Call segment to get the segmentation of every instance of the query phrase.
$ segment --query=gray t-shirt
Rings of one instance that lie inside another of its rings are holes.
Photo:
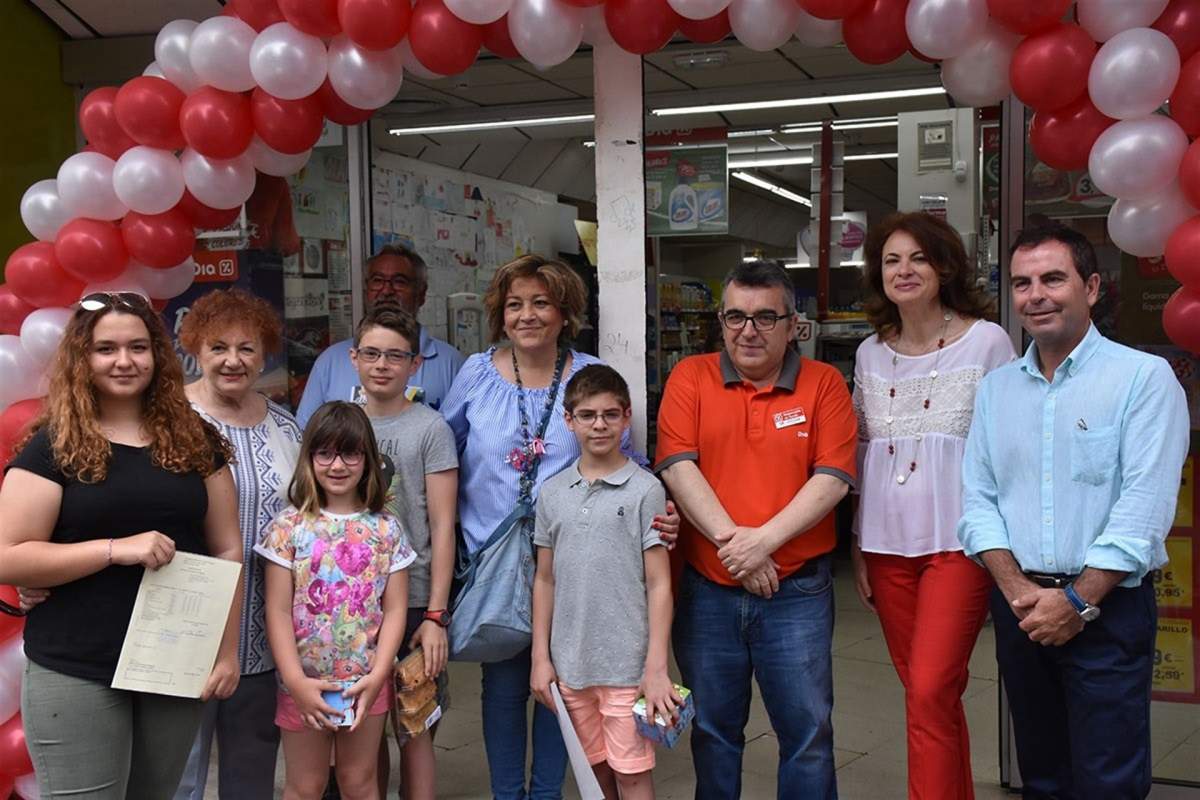
[[[593,686],[634,687],[641,682],[648,640],[648,620],[643,551],[662,544],[658,531],[651,527],[655,516],[665,513],[666,493],[657,479],[631,461],[610,475],[590,483],[581,476],[577,462],[544,482],[537,504],[534,544],[553,549],[555,592],[550,646],[552,660],[560,682],[575,690]]]
[[[425,475],[457,468],[458,464],[456,445],[452,431],[438,412],[422,404],[414,403],[401,413],[390,417],[372,417],[371,421],[380,452],[390,458],[395,468],[385,508],[400,521],[417,558],[409,568],[408,607],[427,607],[429,601],[431,557],[430,532],[425,484]]]

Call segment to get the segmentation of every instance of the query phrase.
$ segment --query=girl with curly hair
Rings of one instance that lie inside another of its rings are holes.
[[[101,798],[171,798],[200,723],[203,699],[229,697],[238,685],[237,644],[241,597],[235,597],[215,664],[199,700],[110,689],[144,569],[156,569],[170,562],[178,550],[242,562],[235,487],[227,464],[232,452],[220,434],[191,409],[184,394],[182,370],[164,324],[145,298],[133,293],[95,293],[83,299],[68,324],[54,363],[45,409],[22,448],[9,465],[0,498],[0,582],[54,590],[30,611],[25,629],[25,650],[29,661],[22,686],[22,717],[42,796],[83,795]]]

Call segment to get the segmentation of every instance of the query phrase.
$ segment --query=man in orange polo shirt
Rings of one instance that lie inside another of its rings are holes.
[[[680,585],[673,634],[674,651],[685,683],[694,692],[697,714],[691,740],[698,800],[740,797],[741,766],[754,674],[779,743],[778,798],[836,798],[831,728],[833,599],[829,554],[835,543],[833,510],[855,479],[857,424],[842,374],[826,364],[801,358],[791,345],[797,329],[793,285],[782,267],[768,262],[738,265],[725,279],[721,313],[725,352],[686,358],[671,371],[659,411],[657,468],[684,517],[679,542],[686,564]]]

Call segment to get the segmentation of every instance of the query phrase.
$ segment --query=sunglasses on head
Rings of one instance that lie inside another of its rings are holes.
[[[80,308],[86,311],[93,312],[105,309],[123,308],[130,311],[143,311],[150,307],[146,298],[137,292],[96,292],[87,295],[79,301]]]

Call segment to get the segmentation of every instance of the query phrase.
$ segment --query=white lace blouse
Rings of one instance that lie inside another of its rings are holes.
[[[1009,335],[996,324],[981,320],[941,351],[918,356],[900,355],[874,335],[863,342],[857,350],[853,399],[859,427],[858,467],[860,499],[853,530],[865,552],[918,556],[963,549],[956,536],[956,525],[961,513],[961,467],[977,386],[984,374],[1016,358]]]

